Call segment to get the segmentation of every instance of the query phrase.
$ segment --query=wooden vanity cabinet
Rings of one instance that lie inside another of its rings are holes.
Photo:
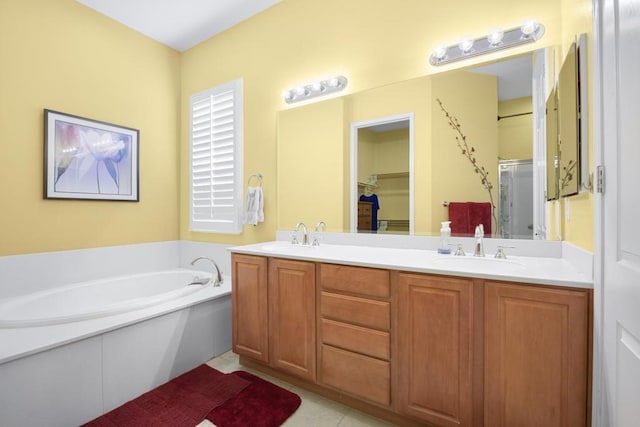
[[[314,263],[246,255],[232,254],[232,269],[233,351],[238,354],[269,365],[284,372],[312,381],[316,379],[315,268]]]
[[[473,318],[473,280],[466,279],[400,272],[393,272],[392,283],[397,295],[397,324],[396,331],[397,353],[397,381],[396,385],[397,409],[402,413],[437,426],[468,426],[476,424],[472,422]]]
[[[300,378],[313,389],[339,400],[347,398],[357,407],[402,425],[510,427],[515,426],[589,426],[591,345],[589,335],[591,326],[592,294],[590,290],[506,282],[233,254],[233,350],[247,361],[287,376]]]
[[[270,258],[268,266],[269,273],[268,288],[270,365],[282,371],[310,381],[316,381],[316,314],[315,263],[274,258]]]
[[[318,383],[338,391],[347,393],[374,404],[386,407],[391,406],[391,313],[389,271],[385,270],[328,264],[319,264],[319,337],[318,342],[319,360]]]
[[[268,278],[267,271],[268,267],[267,258],[258,256],[232,254],[232,350],[239,355],[248,357],[265,363],[269,363],[268,314]]]
[[[586,290],[572,290],[539,286],[531,286],[485,281],[485,340],[486,352],[484,389],[485,413],[485,426],[587,426],[588,414],[589,343],[588,339],[590,303],[591,293]]]

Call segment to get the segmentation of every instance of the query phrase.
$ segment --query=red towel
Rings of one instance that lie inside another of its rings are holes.
[[[490,202],[451,202],[449,205],[449,221],[451,221],[451,231],[452,235],[465,236],[473,236],[477,225],[483,224],[485,236],[490,236],[492,232],[492,208]]]
[[[476,225],[483,224],[484,228],[484,236],[491,236],[492,232],[492,222],[491,203],[487,202],[475,203],[477,202],[469,202],[469,213],[470,229],[473,234]]]
[[[467,235],[472,232],[469,227],[470,219],[469,220],[470,211],[468,203],[460,202],[450,202],[449,205],[449,221],[451,221],[451,235]]]

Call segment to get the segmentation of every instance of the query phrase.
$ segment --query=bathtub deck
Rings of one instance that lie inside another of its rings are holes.
[[[200,291],[182,298],[179,302],[170,301],[153,306],[105,317],[74,322],[72,327],[66,323],[55,325],[37,327],[17,328],[0,328],[0,340],[3,344],[0,348],[0,364],[94,336],[146,320],[204,302],[231,294],[231,277],[225,277],[224,283],[219,287],[208,286]]]

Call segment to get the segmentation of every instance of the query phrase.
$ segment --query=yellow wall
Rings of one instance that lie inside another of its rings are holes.
[[[476,164],[489,172],[488,179],[493,186],[492,193],[496,216],[498,211],[498,140],[497,111],[497,80],[495,76],[463,72],[434,75],[432,80],[433,102],[433,115],[431,125],[433,183],[431,204],[432,220],[430,227],[427,231],[433,234],[439,230],[441,221],[448,221],[448,210],[441,202],[491,202],[490,194],[483,186],[480,175],[476,173],[472,163],[462,152],[456,141],[457,134],[449,125],[444,113],[435,100],[440,98],[445,109],[457,118],[468,143],[469,149],[474,149]],[[492,232],[497,229],[494,221]]]
[[[300,108],[283,111],[278,114],[278,137],[279,143],[277,157],[277,183],[278,229],[293,229],[297,222],[303,221],[309,228],[321,220],[327,224],[327,231],[342,231],[345,227],[342,223],[342,209],[343,197],[342,190],[343,175],[342,140],[343,100],[339,98],[327,102],[312,104]]]
[[[178,239],[178,154],[177,143],[179,124],[180,57],[178,53],[72,0],[3,0],[0,9],[0,155],[3,164],[0,170],[0,256],[39,252]],[[140,203],[55,200],[43,200],[43,108],[140,129]]]
[[[279,110],[300,108],[286,105],[280,96],[283,89],[340,72],[349,78],[348,94],[548,46],[565,45],[571,33],[589,32],[589,55],[592,51],[590,0],[546,0],[522,2],[495,0],[462,3],[464,8],[448,2],[378,0],[374,7],[369,0],[325,0],[320,8],[316,0],[287,0],[181,54],[173,51],[71,0],[5,0],[0,15],[0,56],[4,60],[0,72],[0,155],[5,162],[0,178],[0,193],[5,201],[0,211],[0,255],[178,239],[240,244],[272,239],[277,228],[277,186],[276,115]],[[246,226],[242,235],[195,233],[188,231],[188,197],[189,97],[195,93],[242,76],[244,80],[245,181],[252,173],[264,173],[265,222],[256,227]],[[42,111],[44,107],[136,128],[141,130],[140,203],[42,200]],[[440,43],[454,43],[462,34],[481,35],[496,26],[513,27],[530,17],[536,17],[547,26],[545,36],[537,43],[439,68],[428,66],[429,52]],[[593,245],[593,203],[590,195],[573,197],[564,237],[589,250]],[[343,224],[347,193],[337,187],[343,206],[322,216],[340,217]],[[427,207],[433,197],[416,189],[416,209]],[[342,176],[349,176],[345,144],[334,155],[342,159]],[[431,156],[431,149],[416,142],[416,162]],[[416,227],[426,229],[432,218],[416,218]],[[305,160],[313,162],[314,154],[307,150]],[[431,170],[421,177],[416,175],[416,181],[430,177]]]
[[[372,131],[365,128],[358,129],[358,164],[357,168],[358,182],[367,183],[371,174],[375,174],[375,147],[374,143],[376,134]]]
[[[424,215],[415,215],[415,231],[424,233],[428,226],[430,219],[429,200],[431,193],[430,177],[431,173],[431,139],[429,135],[431,89],[429,78],[416,78],[368,90],[345,97],[345,108],[344,127],[348,129],[354,123],[414,112],[414,161],[420,168],[415,168],[414,187],[414,197],[415,211],[425,213]],[[349,181],[345,180],[343,184],[344,191],[349,191]],[[350,166],[350,158],[346,157],[345,163]],[[344,209],[348,212],[350,208],[348,202]],[[350,141],[346,140],[346,145],[350,146]],[[395,215],[401,213],[391,211]]]
[[[587,60],[588,66],[586,83],[588,88],[588,108],[587,115],[589,124],[588,129],[589,172],[593,172],[594,168],[593,163],[594,144],[593,131],[593,80],[594,70],[592,66],[593,50],[592,11],[592,0],[562,0],[562,50],[563,58],[578,34],[585,33],[587,37]],[[589,192],[584,193],[571,197],[562,199],[562,213],[563,229],[562,238],[590,251],[594,251],[594,203],[593,194]]]
[[[560,36],[560,10],[557,0],[518,2],[503,0],[461,3],[465,7],[458,7],[450,2],[426,2],[422,0],[377,0],[374,5],[368,0],[326,0],[320,4],[314,0],[285,0],[266,11],[184,53],[182,63],[182,123],[188,123],[188,99],[191,94],[242,76],[245,84],[245,176],[261,171],[264,175],[265,207],[265,223],[255,227],[246,227],[240,236],[193,233],[188,230],[188,130],[184,125],[181,134],[181,206],[180,237],[184,239],[241,244],[273,239],[276,228],[276,207],[272,201],[278,199],[276,185],[276,111],[299,107],[286,105],[280,96],[283,90],[316,79],[339,73],[349,77],[348,94],[428,74],[531,50],[558,43]],[[531,17],[539,19],[547,26],[544,38],[534,46],[526,46],[437,69],[428,66],[428,57],[432,49],[443,42],[454,43],[464,34],[483,35],[495,26],[512,27]],[[432,197],[416,193],[416,211],[420,202],[425,210]],[[427,157],[430,151],[416,147],[416,161]],[[421,222],[424,230],[431,218],[416,218],[416,227]],[[347,192],[343,189],[343,206],[347,204]],[[335,154],[346,158],[344,150]],[[313,155],[310,151],[306,158],[312,161]]]
[[[498,155],[501,160],[532,159],[533,155],[533,117],[531,113],[526,115],[504,118],[498,121],[498,140],[499,144]],[[498,115],[502,117],[505,116],[532,112],[532,101],[531,97],[525,97],[502,101],[498,103]]]

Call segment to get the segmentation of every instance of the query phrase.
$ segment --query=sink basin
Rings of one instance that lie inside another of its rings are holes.
[[[433,263],[439,267],[455,269],[476,270],[489,271],[498,273],[501,272],[515,272],[523,270],[526,267],[522,263],[514,260],[485,257],[457,256],[449,256],[447,257],[440,257],[433,260]]]
[[[319,247],[315,246],[305,245],[300,244],[294,245],[288,242],[280,242],[276,243],[272,243],[262,246],[261,249],[266,251],[273,252],[284,252],[295,253],[311,251],[315,250]]]

